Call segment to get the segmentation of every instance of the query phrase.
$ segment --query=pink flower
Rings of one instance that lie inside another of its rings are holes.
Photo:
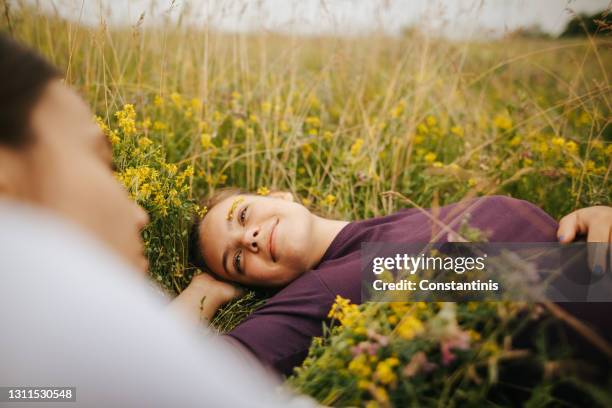
[[[379,344],[366,341],[361,341],[358,345],[354,346],[351,348],[351,352],[354,357],[360,354],[365,353],[369,354],[370,355],[376,355],[377,352],[380,347],[380,345]]]
[[[388,338],[385,336],[378,333],[374,330],[372,329],[368,329],[367,334],[369,338],[374,340],[379,343],[383,347],[388,345],[389,343]]]
[[[446,366],[453,362],[457,358],[452,352],[453,349],[458,350],[468,350],[470,341],[469,334],[464,331],[458,330],[452,337],[448,337],[441,340],[440,345],[441,352],[442,356],[442,363]]]
[[[421,351],[414,354],[411,359],[409,363],[404,367],[403,371],[403,375],[409,378],[414,376],[420,373],[428,373],[436,369],[437,365],[434,363],[429,362],[424,352]]]

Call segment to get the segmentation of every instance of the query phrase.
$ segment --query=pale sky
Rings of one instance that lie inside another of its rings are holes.
[[[155,24],[166,19],[178,20],[182,16],[184,22],[197,25],[208,24],[221,30],[242,32],[257,30],[265,30],[299,34],[316,34],[361,35],[380,30],[388,34],[397,34],[403,26],[422,25],[451,38],[471,38],[496,37],[514,29],[539,24],[545,31],[555,34],[560,33],[573,12],[583,12],[592,13],[611,6],[612,0],[173,0],[50,0],[43,5],[47,10],[55,10],[65,17],[91,24],[98,24],[101,14],[109,24],[135,24],[144,11],[144,25]]]

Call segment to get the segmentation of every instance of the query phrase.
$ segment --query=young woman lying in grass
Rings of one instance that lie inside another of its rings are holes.
[[[357,304],[361,303],[361,282],[360,253],[361,243],[371,241],[415,243],[447,240],[449,232],[457,230],[466,213],[470,213],[470,226],[485,232],[490,242],[515,242],[572,241],[577,234],[588,234],[588,241],[609,242],[612,228],[612,207],[592,207],[579,210],[563,218],[559,224],[541,209],[528,202],[503,196],[481,197],[442,207],[435,211],[414,208],[402,210],[392,215],[352,222],[322,218],[294,200],[290,193],[282,192],[261,196],[230,189],[216,194],[207,204],[208,212],[195,226],[191,246],[193,263],[211,273],[195,276],[190,286],[176,299],[175,306],[180,308],[195,321],[212,318],[218,308],[242,292],[232,282],[247,286],[280,288],[266,303],[225,336],[230,342],[248,350],[262,362],[284,374],[289,374],[306,356],[312,338],[322,334],[322,327],[337,294]],[[605,268],[607,260],[598,258],[596,268]]]

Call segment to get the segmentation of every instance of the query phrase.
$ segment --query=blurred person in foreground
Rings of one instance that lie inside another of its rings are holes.
[[[61,81],[59,71],[38,55],[0,34],[0,320],[2,327],[0,338],[0,387],[60,386],[76,388],[76,406],[178,406],[248,407],[313,406],[310,400],[284,394],[261,368],[236,355],[235,351],[212,336],[196,336],[190,327],[172,314],[164,313],[163,303],[147,284],[144,272],[147,268],[140,232],[149,220],[147,214],[129,198],[127,193],[113,176],[111,150],[107,139],[94,122],[92,112],[78,95]]]

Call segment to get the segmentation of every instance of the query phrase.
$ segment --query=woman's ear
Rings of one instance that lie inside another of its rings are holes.
[[[283,199],[289,201],[295,201],[293,194],[287,191],[276,191],[269,193],[268,197]]]

